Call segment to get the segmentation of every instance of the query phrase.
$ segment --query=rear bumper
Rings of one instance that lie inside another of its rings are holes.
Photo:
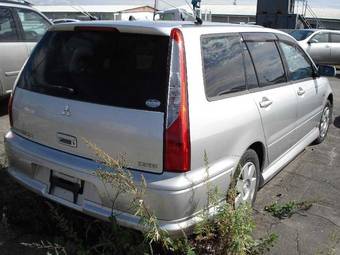
[[[129,210],[131,200],[125,195],[121,196],[115,203],[117,210],[112,212],[110,201],[110,195],[100,179],[93,172],[100,168],[100,164],[94,161],[59,151],[33,142],[10,131],[5,135],[5,147],[9,162],[8,173],[16,180],[26,187],[42,196],[74,209],[103,220],[107,220],[112,214],[116,215],[117,222],[124,226],[142,230],[142,226],[138,223],[140,219]],[[192,227],[199,219],[198,214],[206,204],[207,198],[207,181],[211,183],[208,187],[217,187],[221,190],[225,190],[229,186],[230,176],[233,170],[234,160],[228,160],[215,169],[209,170],[209,181],[204,173],[204,169],[195,170],[185,174],[171,173],[156,174],[131,171],[136,183],[140,182],[143,176],[147,183],[147,191],[145,197],[145,202],[159,220],[160,226],[171,234],[177,234]],[[85,181],[84,191],[76,203],[59,194],[50,194],[50,170]]]

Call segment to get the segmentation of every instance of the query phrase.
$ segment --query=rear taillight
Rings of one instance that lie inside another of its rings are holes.
[[[190,170],[190,162],[191,158],[190,143],[189,114],[188,102],[187,85],[186,63],[185,58],[185,51],[183,35],[179,29],[176,28],[171,31],[171,41],[172,41],[170,70],[166,121],[164,159],[164,167],[165,171],[178,172],[185,172]]]
[[[12,93],[9,100],[8,105],[8,110],[9,118],[10,126],[13,127],[13,119],[12,112],[13,98],[14,94]]]

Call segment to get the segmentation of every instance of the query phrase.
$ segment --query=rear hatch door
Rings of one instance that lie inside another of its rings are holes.
[[[37,46],[25,67],[18,82],[13,104],[13,130],[19,134],[35,142],[63,151],[87,158],[98,160],[95,152],[88,143],[93,144],[115,158],[124,158],[130,168],[157,173],[163,172],[163,148],[164,116],[166,107],[167,87],[167,71],[169,40],[168,36],[144,34],[121,33],[112,29],[107,30],[49,31]]]

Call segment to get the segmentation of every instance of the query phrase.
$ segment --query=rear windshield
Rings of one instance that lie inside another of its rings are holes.
[[[295,30],[291,32],[290,31],[290,35],[294,37],[297,41],[301,41],[306,39],[308,37],[313,33],[313,31],[303,30]]]
[[[104,31],[53,31],[47,33],[38,45],[26,66],[19,81],[18,86],[24,89],[44,94],[92,103],[138,109],[157,111],[164,111],[166,102],[167,86],[167,72],[169,37],[164,36],[132,34]]]

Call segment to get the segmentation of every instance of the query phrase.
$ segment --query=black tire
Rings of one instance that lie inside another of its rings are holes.
[[[332,114],[333,112],[332,105],[328,99],[327,101],[324,108],[322,112],[321,118],[319,124],[319,135],[317,139],[312,143],[314,144],[319,144],[323,142],[327,136],[329,128],[332,122]],[[324,114],[327,109],[329,109],[329,115],[327,128],[324,133],[323,131],[322,133],[322,127]]]
[[[252,149],[248,149],[241,158],[239,164],[239,169],[240,169],[239,173],[235,173],[239,176],[234,176],[237,178],[236,182],[236,186],[239,179],[242,179],[241,174],[241,172],[243,168],[246,164],[251,163],[255,166],[255,172],[256,184],[254,193],[252,198],[251,201],[249,201],[251,205],[253,205],[256,199],[257,192],[259,188],[260,178],[260,165],[258,156],[256,152]]]

